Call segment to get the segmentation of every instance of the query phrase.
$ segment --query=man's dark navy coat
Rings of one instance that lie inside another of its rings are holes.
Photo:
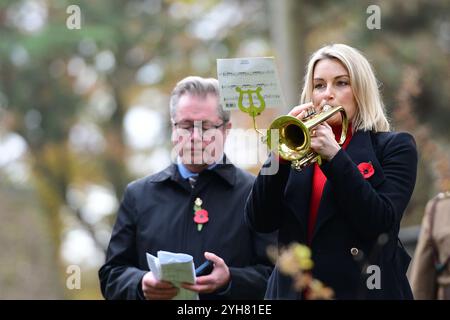
[[[99,272],[102,293],[106,299],[136,299],[143,298],[141,283],[142,277],[149,270],[146,259],[146,252],[156,255],[158,250],[191,254],[194,258],[194,262],[197,267],[205,261],[204,252],[209,251],[221,257],[230,268],[231,278],[231,285],[214,294],[200,295],[200,299],[263,299],[266,288],[267,280],[272,270],[272,265],[266,257],[266,246],[275,243],[275,235],[261,235],[254,232],[244,223],[244,211],[245,203],[254,181],[254,177],[231,164],[218,164],[212,169],[201,172],[194,189],[180,175],[175,164],[156,174],[136,181],[127,186],[116,221],[107,253],[106,262]],[[202,208],[209,212],[209,220],[199,232],[193,219],[194,215],[193,206],[197,196],[203,201]]]
[[[321,169],[327,178],[321,199],[311,245],[314,264],[313,275],[335,291],[335,297],[339,299],[412,299],[411,291],[406,275],[410,259],[398,240],[400,221],[414,189],[417,166],[417,153],[413,137],[405,133],[377,133],[356,131],[346,150],[340,150],[331,161],[322,164]],[[256,231],[269,232],[279,230],[279,245],[283,246],[293,242],[306,243],[309,207],[311,192],[313,169],[312,165],[301,172],[292,170],[288,164],[281,164],[279,172],[272,176],[258,175],[246,208],[247,221]],[[290,278],[282,275],[276,267],[269,281],[267,298],[276,299],[294,299],[300,296],[293,290]],[[375,173],[366,180],[358,169],[357,164],[371,162]],[[381,286],[374,287],[377,283],[375,278],[370,278],[376,271],[379,266]]]

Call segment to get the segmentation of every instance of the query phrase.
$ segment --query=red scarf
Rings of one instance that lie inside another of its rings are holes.
[[[324,186],[326,182],[326,177],[321,170],[318,164],[315,162],[313,170],[312,189],[310,201],[310,206],[308,223],[307,238],[308,244],[311,245],[315,224],[317,219],[317,215]],[[347,133],[346,141],[342,147],[345,151],[352,137],[352,129],[350,124]],[[337,141],[340,140],[341,132],[341,126],[337,127],[333,127],[333,131],[335,135]]]

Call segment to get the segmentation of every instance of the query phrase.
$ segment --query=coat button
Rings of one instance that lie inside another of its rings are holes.
[[[359,252],[358,248],[353,247],[353,248],[350,249],[350,251],[351,255],[356,256],[357,256]]]

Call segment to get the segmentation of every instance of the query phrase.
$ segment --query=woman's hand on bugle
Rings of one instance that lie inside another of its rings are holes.
[[[313,111],[317,111],[317,107],[311,102],[309,102],[294,107],[288,114],[289,115],[295,117],[300,120],[301,120],[311,113]]]
[[[335,138],[335,135],[331,127],[328,123],[324,121],[315,127],[311,131],[311,148],[322,157],[323,160],[331,161],[336,154],[338,153],[341,148]]]

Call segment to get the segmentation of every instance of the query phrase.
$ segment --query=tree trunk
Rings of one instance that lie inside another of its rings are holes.
[[[269,1],[269,8],[273,18],[273,25],[271,37],[275,47],[277,65],[279,72],[282,89],[285,99],[286,106],[284,111],[288,111],[294,106],[299,104],[300,95],[303,82],[302,81],[305,68],[305,50],[306,18],[304,1],[298,0],[281,0],[277,1]]]

